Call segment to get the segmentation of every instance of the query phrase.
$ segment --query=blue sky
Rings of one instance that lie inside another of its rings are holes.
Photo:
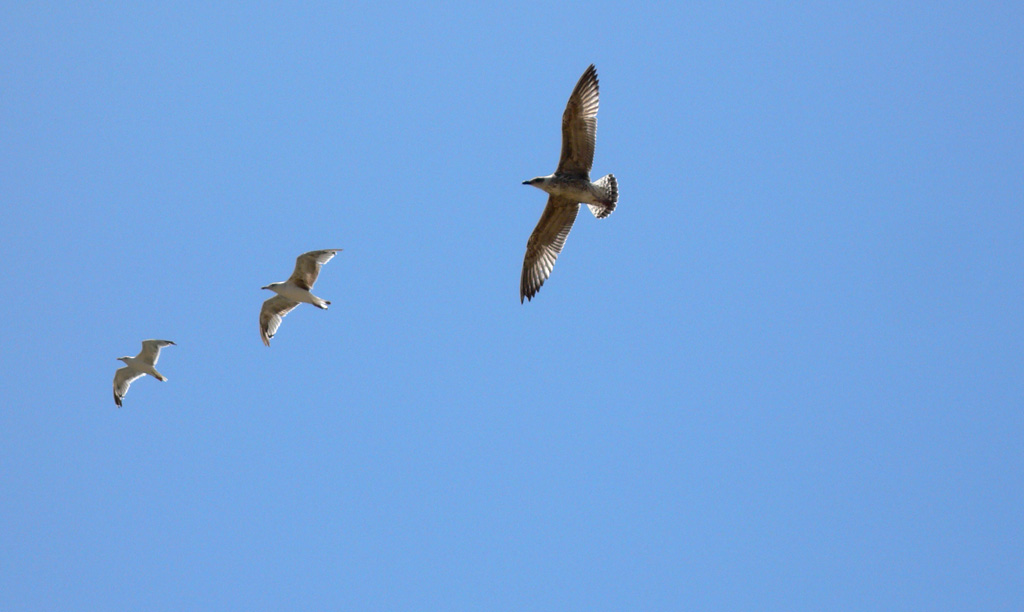
[[[682,3],[648,8],[619,3],[347,7],[334,4],[16,4],[0,23],[0,250],[5,271],[0,444],[0,608],[14,610],[867,610],[1018,610],[1024,607],[1024,316],[1024,9],[1011,3]],[[553,171],[560,151],[560,116],[575,81],[590,62],[597,65],[602,95],[594,176],[614,172],[621,188],[618,209],[605,221],[582,212],[551,277],[532,303],[519,304],[518,283],[525,245],[547,198],[521,181]],[[327,312],[303,305],[287,317],[269,350],[261,345],[256,322],[266,283],[286,279],[298,253],[343,247],[322,273],[315,292],[333,303]],[[143,338],[173,339],[159,363],[169,382],[139,379],[118,411],[110,394],[117,356],[136,353]]]

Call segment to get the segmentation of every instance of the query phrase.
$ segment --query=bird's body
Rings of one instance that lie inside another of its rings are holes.
[[[263,288],[273,291],[283,298],[299,303],[307,303],[326,310],[330,303],[312,294],[309,289],[301,287],[290,281],[284,281],[286,282],[274,283]]]
[[[166,377],[159,373],[152,364],[147,363],[142,359],[135,357],[123,357],[119,359],[124,362],[127,368],[129,368],[141,374],[147,374],[154,377],[163,382],[167,380]]]
[[[113,385],[115,403],[118,407],[122,407],[122,401],[133,381],[147,374],[162,382],[168,379],[158,372],[155,367],[162,347],[176,344],[172,341],[151,339],[142,342],[142,349],[136,357],[127,356],[117,358],[124,363],[125,367],[118,369],[115,373]]]
[[[528,242],[521,278],[521,301],[531,300],[549,276],[575,220],[581,203],[585,203],[596,218],[605,218],[614,211],[618,197],[617,180],[610,173],[592,182],[590,176],[596,140],[596,116],[599,104],[598,82],[595,67],[590,65],[574,88],[563,114],[562,127],[563,142],[560,160],[555,173],[526,181],[522,184],[534,186],[548,193],[549,199],[544,211]]]
[[[270,340],[275,334],[284,316],[301,303],[307,303],[326,310],[331,303],[314,295],[311,291],[323,264],[331,260],[340,249],[329,249],[308,252],[298,257],[293,274],[286,281],[269,284],[261,289],[270,290],[278,294],[264,302],[260,315],[260,332],[262,341],[266,346],[270,346]]]
[[[601,211],[608,209],[608,214],[614,209],[616,190],[611,188],[606,182],[615,180],[604,177],[597,182],[591,182],[588,176],[580,177],[554,174],[543,177],[539,177],[530,184],[552,195],[578,203],[583,203],[596,206],[596,210]],[[599,213],[595,212],[595,217]]]

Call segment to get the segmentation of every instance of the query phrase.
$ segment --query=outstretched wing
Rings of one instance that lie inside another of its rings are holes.
[[[550,275],[578,213],[580,204],[571,200],[551,195],[538,223],[528,241],[521,277],[521,301],[532,298]]]
[[[266,346],[270,347],[270,340],[276,333],[284,317],[292,310],[297,307],[299,303],[280,296],[274,296],[263,303],[259,317],[261,339]]]
[[[340,249],[329,249],[308,252],[298,257],[296,261],[296,265],[292,275],[289,279],[293,284],[308,291],[311,290],[318,277],[321,266],[331,260]]]
[[[151,365],[155,365],[158,361],[161,348],[171,345],[176,345],[173,341],[150,339],[142,342],[142,349],[136,358],[143,360]]]
[[[583,74],[573,90],[563,114],[562,125],[562,151],[556,174],[588,175],[592,166],[596,141],[597,114],[599,103],[599,92],[597,75],[595,67],[592,63]]]
[[[126,394],[132,382],[145,374],[128,367],[122,367],[116,371],[113,381],[113,391],[115,402],[118,407],[122,407],[122,399]]]

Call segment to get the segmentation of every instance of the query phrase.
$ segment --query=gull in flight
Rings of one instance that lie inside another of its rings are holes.
[[[162,348],[171,345],[176,345],[173,341],[150,339],[142,342],[142,349],[138,355],[134,357],[127,356],[117,358],[126,365],[116,371],[113,381],[113,391],[115,402],[118,407],[122,407],[122,401],[133,381],[147,374],[151,375],[160,381],[168,380],[155,369]]]
[[[327,309],[330,302],[313,295],[311,291],[323,264],[331,260],[340,249],[330,249],[307,252],[297,258],[295,268],[289,279],[283,282],[272,283],[262,288],[278,294],[264,302],[260,314],[260,332],[263,343],[269,347],[271,339],[275,334],[285,316],[301,303],[308,303],[322,309]]]
[[[540,219],[528,241],[524,261],[520,285],[521,302],[532,299],[551,273],[576,218],[581,203],[586,203],[594,216],[600,219],[609,216],[615,208],[618,197],[617,181],[611,173],[591,183],[590,176],[596,140],[596,119],[599,103],[598,81],[595,67],[592,63],[585,71],[574,88],[562,117],[562,149],[559,163],[554,174],[535,178],[522,182],[549,193],[549,199]]]

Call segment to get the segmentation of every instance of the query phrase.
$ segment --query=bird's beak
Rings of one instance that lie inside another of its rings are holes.
[[[269,288],[268,286],[263,286],[265,287],[261,287],[261,290],[265,290]]]
[[[532,183],[528,180],[521,183],[524,185],[529,185]]]

